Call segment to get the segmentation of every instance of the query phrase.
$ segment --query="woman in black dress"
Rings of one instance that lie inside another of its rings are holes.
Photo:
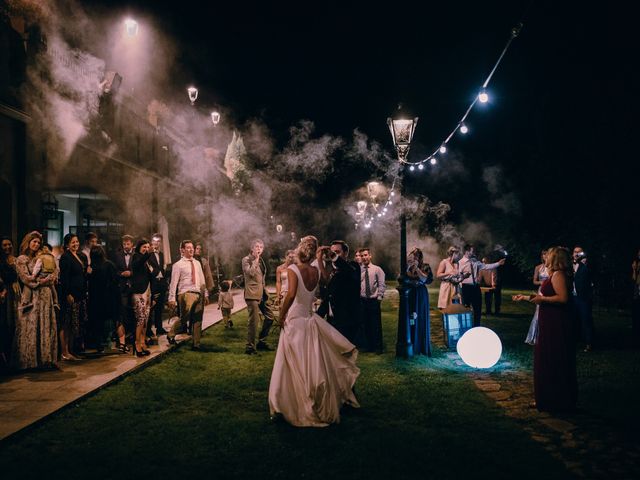
[[[115,324],[118,319],[120,308],[120,296],[117,271],[115,265],[105,258],[105,252],[101,245],[91,247],[90,253],[92,272],[89,279],[89,317],[91,321],[93,338],[97,341],[98,350],[103,350],[106,343],[114,331]],[[122,326],[122,332],[115,332],[122,341],[118,346],[121,352],[125,353],[124,344],[124,330]]]
[[[79,249],[80,243],[77,235],[70,233],[64,236],[63,246],[65,250],[60,259],[60,289],[61,295],[60,300],[62,307],[59,337],[63,360],[80,360],[77,356],[73,354],[74,350],[84,351],[84,339],[88,322],[87,309],[87,271],[88,261],[86,257]]]

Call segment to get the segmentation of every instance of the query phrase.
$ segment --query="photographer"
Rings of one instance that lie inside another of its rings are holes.
[[[632,301],[632,332],[634,344],[636,348],[640,347],[640,250],[639,250],[636,257],[632,263],[633,298]]]
[[[585,344],[584,352],[590,352],[593,348],[593,343],[594,331],[592,314],[593,298],[593,284],[591,271],[588,265],[587,255],[582,247],[576,246],[573,250],[573,269],[574,273],[573,284],[573,296],[578,324],[580,328],[583,340]]]

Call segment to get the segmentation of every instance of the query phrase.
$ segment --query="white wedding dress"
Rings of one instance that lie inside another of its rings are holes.
[[[353,392],[353,386],[361,371],[356,365],[357,351],[355,346],[325,320],[312,312],[316,284],[312,290],[307,290],[298,267],[292,264],[289,268],[296,274],[298,281],[297,293],[288,313],[285,325],[281,331],[269,389],[269,405],[271,415],[281,414],[288,423],[300,427],[320,427],[340,422],[340,409],[345,403],[355,408],[360,406]]]

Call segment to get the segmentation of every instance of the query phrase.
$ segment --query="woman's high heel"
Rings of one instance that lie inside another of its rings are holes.
[[[138,357],[143,357],[147,355],[147,354],[144,353],[144,351],[138,351],[136,348],[134,351],[135,356]]]

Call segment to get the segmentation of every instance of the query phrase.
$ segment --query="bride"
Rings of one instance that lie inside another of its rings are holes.
[[[271,416],[282,415],[287,422],[298,427],[320,427],[340,422],[340,408],[345,404],[355,407],[360,407],[352,389],[361,370],[355,365],[358,352],[354,345],[322,318],[311,311],[319,278],[319,270],[310,264],[315,259],[318,242],[314,236],[303,237],[298,245],[296,263],[287,268],[289,289],[283,302],[280,318],[283,323],[269,388],[269,404]]]

